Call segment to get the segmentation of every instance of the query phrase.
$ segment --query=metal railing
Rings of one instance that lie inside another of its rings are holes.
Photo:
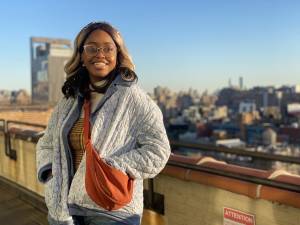
[[[170,139],[171,148],[183,147],[185,148],[196,149],[204,151],[211,151],[215,152],[233,154],[241,156],[246,156],[265,160],[274,161],[278,161],[288,163],[300,164],[300,158],[298,157],[287,156],[275,154],[270,154],[261,152],[251,151],[246,150],[241,148],[230,148],[223,146],[219,146],[207,144],[190,143],[186,142],[171,140]]]
[[[17,160],[17,155],[16,150],[11,148],[11,134],[9,128],[10,125],[13,124],[22,125],[24,126],[37,127],[45,129],[46,127],[45,125],[37,124],[33,123],[25,122],[10,120],[6,121],[2,119],[0,119],[0,123],[1,121],[3,124],[1,127],[0,131],[4,132],[4,136],[5,138],[4,143],[5,141],[5,147],[4,152],[5,150],[5,155],[14,160]],[[35,135],[35,138],[38,138],[43,134],[39,133]]]
[[[43,128],[45,129],[47,127],[44,125],[33,123],[25,122],[21,121],[10,120],[6,121],[7,128],[8,126],[9,128],[9,124],[15,124],[29,126]]]
[[[0,125],[0,131],[4,132],[5,124],[5,120],[4,119],[0,119],[0,123],[2,123],[2,125]]]

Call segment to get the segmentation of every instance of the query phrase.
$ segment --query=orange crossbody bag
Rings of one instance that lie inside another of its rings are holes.
[[[89,120],[90,114],[90,101],[85,100],[84,105],[84,126],[83,130],[84,134],[84,140],[86,151],[86,166],[85,185],[87,193],[92,200],[101,207],[106,209],[110,211],[112,210],[116,210],[124,206],[130,202],[132,198],[133,186],[133,179],[126,174],[121,171],[116,169],[109,165],[102,159],[99,156],[98,152],[94,148],[91,142],[90,135],[90,124]]]

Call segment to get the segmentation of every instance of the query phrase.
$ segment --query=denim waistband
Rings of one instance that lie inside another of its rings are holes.
[[[82,207],[75,204],[69,204],[69,211],[70,215],[74,216],[87,216],[103,218],[107,218],[125,225],[140,225],[141,221],[141,215],[136,214],[134,215],[129,215],[125,213],[117,211],[103,211]]]

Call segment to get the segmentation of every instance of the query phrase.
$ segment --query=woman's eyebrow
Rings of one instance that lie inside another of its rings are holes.
[[[97,44],[97,42],[89,41],[90,42],[86,42],[86,44]]]
[[[112,45],[115,43],[111,42],[108,42],[110,41],[102,43],[101,43],[93,41],[88,41],[90,42],[86,42],[86,44],[90,44],[101,45],[107,45],[108,44]]]

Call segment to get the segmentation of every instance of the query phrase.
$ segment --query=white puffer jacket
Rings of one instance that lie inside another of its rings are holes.
[[[141,216],[143,209],[143,179],[154,177],[163,169],[170,155],[170,148],[163,122],[162,114],[159,108],[147,94],[139,88],[135,81],[131,82],[122,80],[121,76],[117,76],[108,89],[106,93],[99,103],[95,112],[91,114],[92,131],[91,135],[92,143],[99,153],[100,157],[104,158],[107,163],[128,174],[134,179],[134,189],[132,201],[120,210],[108,211],[95,204],[86,193],[85,184],[85,155],[74,175],[72,159],[68,142],[68,135],[74,123],[80,115],[83,99],[79,94],[77,98],[63,98],[55,107],[44,135],[37,144],[37,167],[39,180],[45,183],[45,200],[49,210],[48,219],[54,224],[73,224],[71,215],[102,215],[131,224],[134,219]],[[46,171],[52,169],[53,178],[46,180],[44,176]]]

